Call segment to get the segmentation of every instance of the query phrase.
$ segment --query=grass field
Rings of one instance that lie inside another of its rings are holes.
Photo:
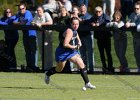
[[[8,72],[0,72],[0,100],[140,100],[140,77],[137,75],[104,75],[100,74],[96,75],[89,75],[90,82],[97,86],[97,88],[93,90],[82,91],[82,88],[84,83],[81,78],[80,74],[57,74],[51,77],[51,83],[47,86],[44,82],[44,74],[42,73],[30,73]],[[22,63],[26,65],[25,57],[25,54],[22,42],[22,33],[20,32],[19,31],[20,37],[19,41],[15,49],[16,53],[17,61],[19,67]],[[128,46],[126,54],[129,63],[129,67],[132,68],[136,68],[136,65],[133,53],[132,37],[129,31],[128,33]],[[11,3],[11,2],[15,0],[0,0],[0,15],[4,9],[8,7],[12,7],[15,12],[18,8]],[[101,64],[98,50],[96,41],[95,39],[94,53],[95,57],[96,67],[101,67]],[[113,63],[114,67],[118,67],[120,65],[115,53],[114,49],[113,40],[112,43],[112,51]],[[53,47],[54,52],[56,47],[58,44],[58,33],[54,31],[53,44],[54,49]],[[0,39],[4,39],[4,36],[3,31],[0,31]],[[39,60],[38,64],[41,68],[41,61],[39,56]],[[10,2],[11,5],[7,5],[6,1]],[[55,66],[55,62],[54,60],[54,64]]]
[[[127,75],[89,75],[90,80],[97,88],[93,90],[88,89],[87,91],[82,91],[81,87],[82,88],[84,83],[81,78],[80,74],[57,74],[51,77],[51,81],[49,85],[44,84],[44,74],[42,73],[12,73],[0,72],[0,100],[140,100],[140,86],[139,81],[140,83],[140,78],[139,76],[131,75],[133,76]]]

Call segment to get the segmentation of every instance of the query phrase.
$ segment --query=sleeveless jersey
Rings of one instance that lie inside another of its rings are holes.
[[[74,49],[66,48],[64,48],[63,44],[65,37],[65,31],[59,38],[60,42],[58,47],[56,49],[55,54],[55,58],[56,62],[62,61],[61,62],[65,61],[69,59],[79,53],[78,52],[78,51]],[[73,32],[73,36],[71,40],[70,39],[70,44],[73,45],[77,45],[77,37],[76,39],[77,35],[77,31],[72,30]]]
[[[71,40],[70,39],[70,44],[73,45],[77,45],[78,44],[77,41],[78,43],[77,38],[77,31],[71,29],[73,32],[73,36]],[[60,41],[59,46],[63,46],[63,44],[66,34],[65,35],[66,30],[64,33],[60,35],[59,40]]]

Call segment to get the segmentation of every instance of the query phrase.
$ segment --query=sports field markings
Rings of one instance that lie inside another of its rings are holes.
[[[117,80],[122,83],[126,86],[132,87],[131,88],[131,89],[137,91],[139,94],[140,92],[140,87],[135,86],[129,82],[124,79],[123,79],[117,75],[114,76],[116,79]]]
[[[127,98],[127,100],[140,100],[140,98]]]
[[[4,98],[0,98],[0,100],[46,100],[46,99],[34,98],[25,98],[27,99],[23,98],[10,98],[4,97],[6,98],[2,97]]]
[[[53,87],[57,89],[62,90],[62,92],[66,92],[67,89],[65,87],[63,87],[55,83],[50,79],[50,83],[48,85],[52,86]],[[41,74],[35,74],[35,75],[45,82],[44,79],[46,77],[41,75]],[[47,85],[47,84],[46,84]]]

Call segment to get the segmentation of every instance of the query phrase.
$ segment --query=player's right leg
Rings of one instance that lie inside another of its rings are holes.
[[[56,73],[57,72],[61,72],[63,69],[65,65],[66,61],[62,62],[58,62],[56,67],[53,67],[49,70],[45,72],[45,83],[48,84],[49,84],[50,80],[50,76]]]

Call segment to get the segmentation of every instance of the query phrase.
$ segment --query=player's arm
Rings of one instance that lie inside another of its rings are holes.
[[[65,48],[76,49],[78,47],[74,45],[69,44],[71,43],[70,42],[73,36],[73,33],[71,29],[67,29],[65,35],[65,37],[63,45]]]
[[[79,49],[82,45],[79,35],[77,34],[78,46]]]

